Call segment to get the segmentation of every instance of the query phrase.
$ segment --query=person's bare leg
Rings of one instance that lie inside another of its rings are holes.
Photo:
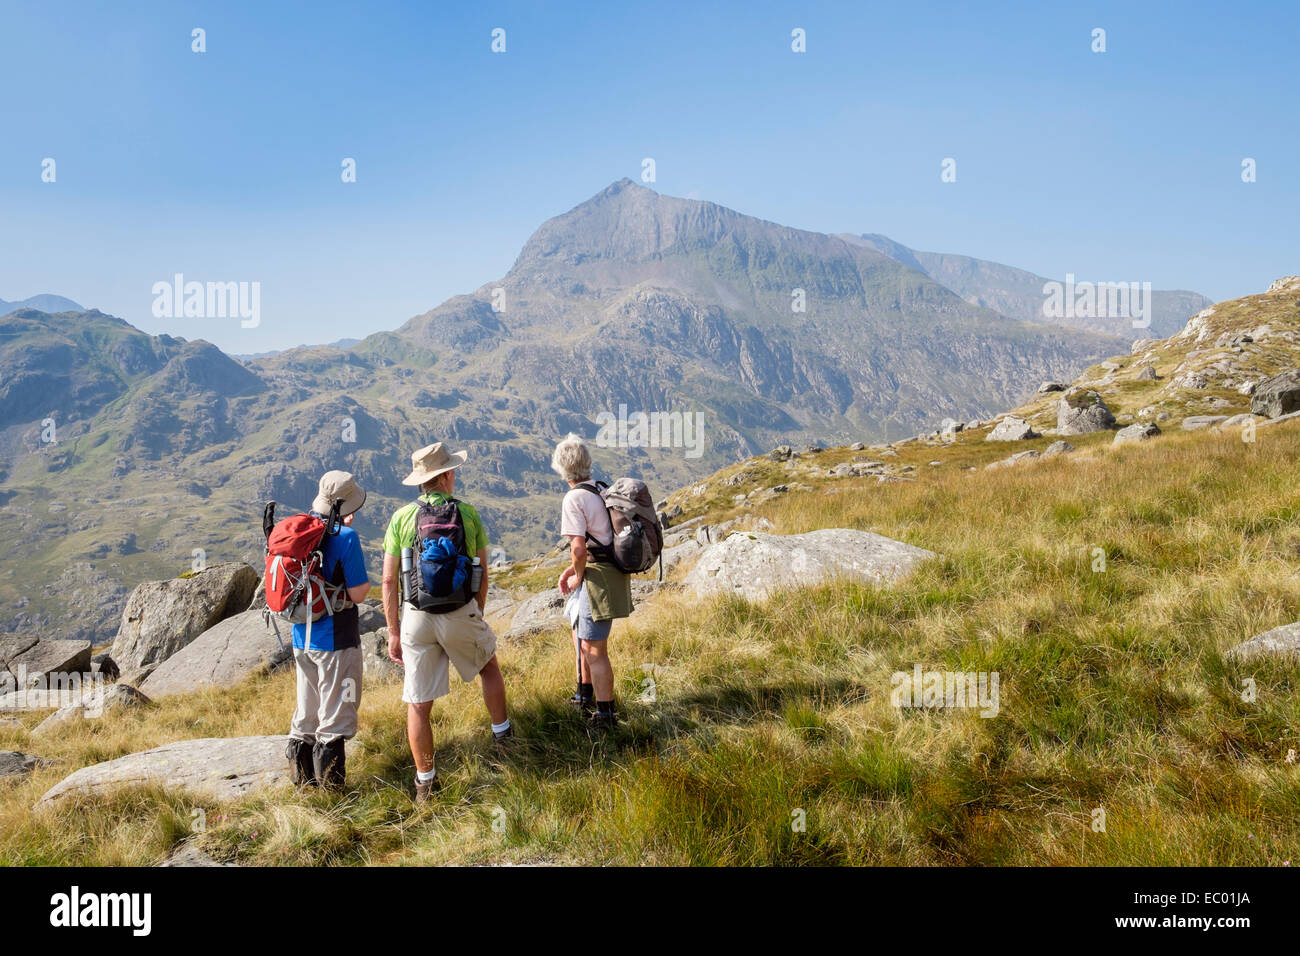
[[[496,657],[494,654],[480,672],[483,698],[493,724],[499,725],[504,723],[507,718],[507,709],[505,685]]]
[[[408,718],[407,722],[408,740],[418,772],[427,774],[434,769],[434,751],[430,717],[433,701],[415,704],[408,704]]]
[[[581,647],[582,643],[578,636],[578,628],[575,626],[572,631],[576,659],[580,662],[580,683],[591,684],[591,678],[590,671]]]
[[[595,699],[599,702],[613,701],[613,673],[606,646],[608,641],[582,641],[583,658],[593,685]]]

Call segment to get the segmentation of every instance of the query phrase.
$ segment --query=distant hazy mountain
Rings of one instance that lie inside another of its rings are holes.
[[[41,294],[23,300],[10,302],[0,298],[0,316],[22,309],[34,309],[49,313],[55,313],[73,311],[82,311],[82,306],[65,297],[48,294]]]
[[[1006,316],[1024,321],[1049,323],[1133,338],[1145,336],[1165,337],[1181,329],[1190,317],[1213,303],[1206,297],[1196,292],[1152,290],[1151,327],[1135,330],[1129,317],[1104,318],[1075,316],[1048,317],[1044,315],[1044,284],[1050,281],[1065,283],[1066,276],[1046,278],[1011,266],[961,255],[916,251],[882,235],[868,234],[861,236],[844,236],[846,240],[867,246],[924,273],[973,304],[990,308]],[[1109,281],[1131,281],[1135,276],[1104,277]],[[1079,276],[1079,280],[1099,278]]]
[[[666,197],[625,179],[537,229],[506,276],[345,349],[317,345],[239,362],[206,342],[147,335],[101,312],[55,314],[26,309],[0,320],[0,503],[11,542],[0,564],[0,606],[17,608],[0,630],[50,630],[110,637],[124,584],[186,571],[194,561],[261,560],[261,505],[271,497],[293,510],[307,507],[323,470],[350,469],[371,494],[355,525],[370,548],[372,579],[379,580],[375,549],[390,512],[412,496],[400,483],[413,449],[438,439],[471,452],[457,487],[481,507],[494,545],[525,555],[554,540],[562,484],[548,469],[554,442],[570,430],[596,439],[600,417],[617,411],[699,413],[705,430],[697,458],[682,448],[597,448],[602,474],[642,474],[659,497],[729,462],[783,442],[866,440],[910,435],[944,417],[983,417],[1019,403],[1045,378],[1067,378],[1130,340],[1013,319],[967,302],[924,272],[858,242],[779,226],[709,203]]]

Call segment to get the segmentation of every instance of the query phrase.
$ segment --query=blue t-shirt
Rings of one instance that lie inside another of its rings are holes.
[[[358,536],[350,527],[342,526],[337,535],[326,535],[322,549],[323,562],[322,573],[331,584],[342,584],[349,588],[368,583],[368,577]],[[311,650],[334,651],[359,646],[360,642],[358,609],[354,606],[334,615],[327,615],[311,625]],[[293,628],[293,645],[295,649],[306,649],[306,623],[294,623]]]

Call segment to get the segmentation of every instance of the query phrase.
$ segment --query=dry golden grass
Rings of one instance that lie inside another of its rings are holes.
[[[505,758],[495,756],[476,687],[458,686],[433,712],[444,791],[429,809],[414,809],[398,687],[368,686],[363,695],[360,757],[349,766],[351,793],[341,800],[282,791],[220,806],[160,790],[125,792],[32,813],[39,794],[76,767],[180,738],[284,732],[292,706],[291,674],[257,678],[234,690],[163,700],[135,714],[84,724],[57,740],[32,742],[24,729],[0,729],[0,745],[66,761],[0,790],[0,863],[149,864],[191,837],[219,859],[266,864],[610,863],[709,864],[1282,864],[1300,852],[1300,767],[1296,668],[1283,664],[1230,665],[1222,652],[1258,632],[1300,618],[1300,424],[1261,429],[1252,445],[1233,433],[1170,433],[1142,446],[1109,448],[1109,435],[1080,440],[1077,454],[990,472],[979,466],[1020,449],[973,440],[950,448],[904,445],[895,464],[915,464],[915,483],[825,478],[825,466],[854,457],[842,448],[812,457],[823,473],[799,478],[813,487],[736,508],[728,495],[773,483],[779,465],[754,462],[755,482],[697,496],[720,504],[711,519],[745,512],[770,519],[783,534],[831,526],[872,530],[939,553],[909,580],[885,590],[841,582],[791,590],[763,604],[665,595],[644,616],[616,625],[612,648],[625,723],[615,734],[594,741],[563,702],[571,687],[571,646],[562,630],[501,651],[519,745]],[[1000,713],[988,720],[969,710],[901,711],[889,705],[890,675],[919,665],[928,670],[997,671],[1001,682]],[[195,805],[207,813],[207,830],[194,834]],[[1256,680],[1256,702],[1241,699],[1246,677]],[[1105,832],[1091,828],[1097,809],[1105,813]]]

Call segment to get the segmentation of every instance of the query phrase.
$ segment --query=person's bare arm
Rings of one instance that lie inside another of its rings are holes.
[[[582,581],[588,559],[588,552],[585,537],[575,535],[570,537],[570,544],[571,564],[561,574],[558,585],[562,595],[566,595]]]
[[[368,580],[365,583],[348,588],[347,592],[350,600],[355,604],[360,604],[365,600],[369,592],[371,586]]]
[[[385,553],[383,567],[382,588],[384,613],[388,631],[388,649],[390,658],[399,663],[402,659],[400,639],[400,604],[398,578],[400,567],[400,558]]]
[[[478,557],[482,569],[481,582],[476,598],[482,614],[485,610],[485,606],[487,597],[489,572],[487,558],[487,550],[485,548],[478,551]]]

